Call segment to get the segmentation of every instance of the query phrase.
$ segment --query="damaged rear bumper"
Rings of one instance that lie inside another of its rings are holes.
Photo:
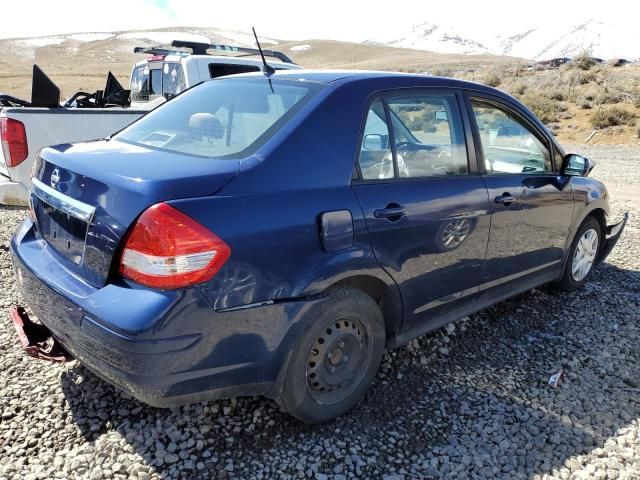
[[[615,224],[607,226],[606,232],[606,236],[601,250],[597,261],[601,262],[605,260],[615,246],[619,239],[623,231],[628,220],[629,216],[628,212],[625,212],[621,221]]]
[[[22,346],[26,353],[34,358],[56,362],[64,362],[73,358],[55,338],[49,329],[45,325],[33,322],[29,317],[26,311],[23,307],[15,306],[10,309],[9,314]]]

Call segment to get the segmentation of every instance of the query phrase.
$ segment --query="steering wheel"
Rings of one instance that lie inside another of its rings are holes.
[[[394,178],[393,159],[392,151],[389,150],[382,160],[382,161],[365,168],[366,172],[372,172],[365,177],[369,178],[373,177],[379,179]],[[410,175],[404,159],[398,152],[397,157],[399,176],[402,177],[409,177]]]
[[[403,142],[398,142],[396,145],[396,150],[401,150],[414,151],[419,150],[419,146],[415,143],[406,141],[401,141]]]
[[[438,153],[437,159],[441,159],[443,158],[448,159],[452,157],[451,150],[443,149]]]

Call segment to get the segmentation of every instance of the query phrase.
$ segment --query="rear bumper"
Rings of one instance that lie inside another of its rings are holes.
[[[28,199],[29,195],[27,190],[23,185],[18,182],[13,181],[8,177],[0,173],[0,204],[4,205],[19,206],[28,206]]]
[[[605,239],[603,243],[603,246],[599,254],[598,261],[601,262],[605,260],[615,246],[619,239],[626,225],[629,215],[626,211],[621,221],[615,224],[607,226]]]
[[[302,313],[311,302],[287,302],[221,313],[212,310],[196,288],[178,292],[163,292],[113,285],[97,289],[68,274],[41,240],[33,236],[33,229],[28,219],[13,239],[11,247],[18,285],[25,300],[39,320],[51,331],[54,338],[75,358],[94,373],[151,406],[166,407],[244,395],[259,395],[268,393],[287,357]]]

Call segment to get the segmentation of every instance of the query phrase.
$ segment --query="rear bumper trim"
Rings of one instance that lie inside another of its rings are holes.
[[[603,247],[600,253],[598,258],[598,262],[603,262],[615,246],[621,235],[629,218],[629,213],[625,212],[621,221],[615,224],[607,226],[606,231],[606,237],[603,243]]]
[[[93,219],[95,212],[95,207],[84,203],[70,197],[46,185],[36,178],[32,178],[31,192],[43,201],[56,209],[82,221],[89,223]]]

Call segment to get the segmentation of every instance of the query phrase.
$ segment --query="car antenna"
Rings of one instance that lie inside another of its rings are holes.
[[[264,68],[263,69],[263,73],[268,77],[275,73],[275,69],[271,66],[267,64],[264,54],[259,41],[254,27],[252,27],[253,34],[259,51],[261,56]]]

